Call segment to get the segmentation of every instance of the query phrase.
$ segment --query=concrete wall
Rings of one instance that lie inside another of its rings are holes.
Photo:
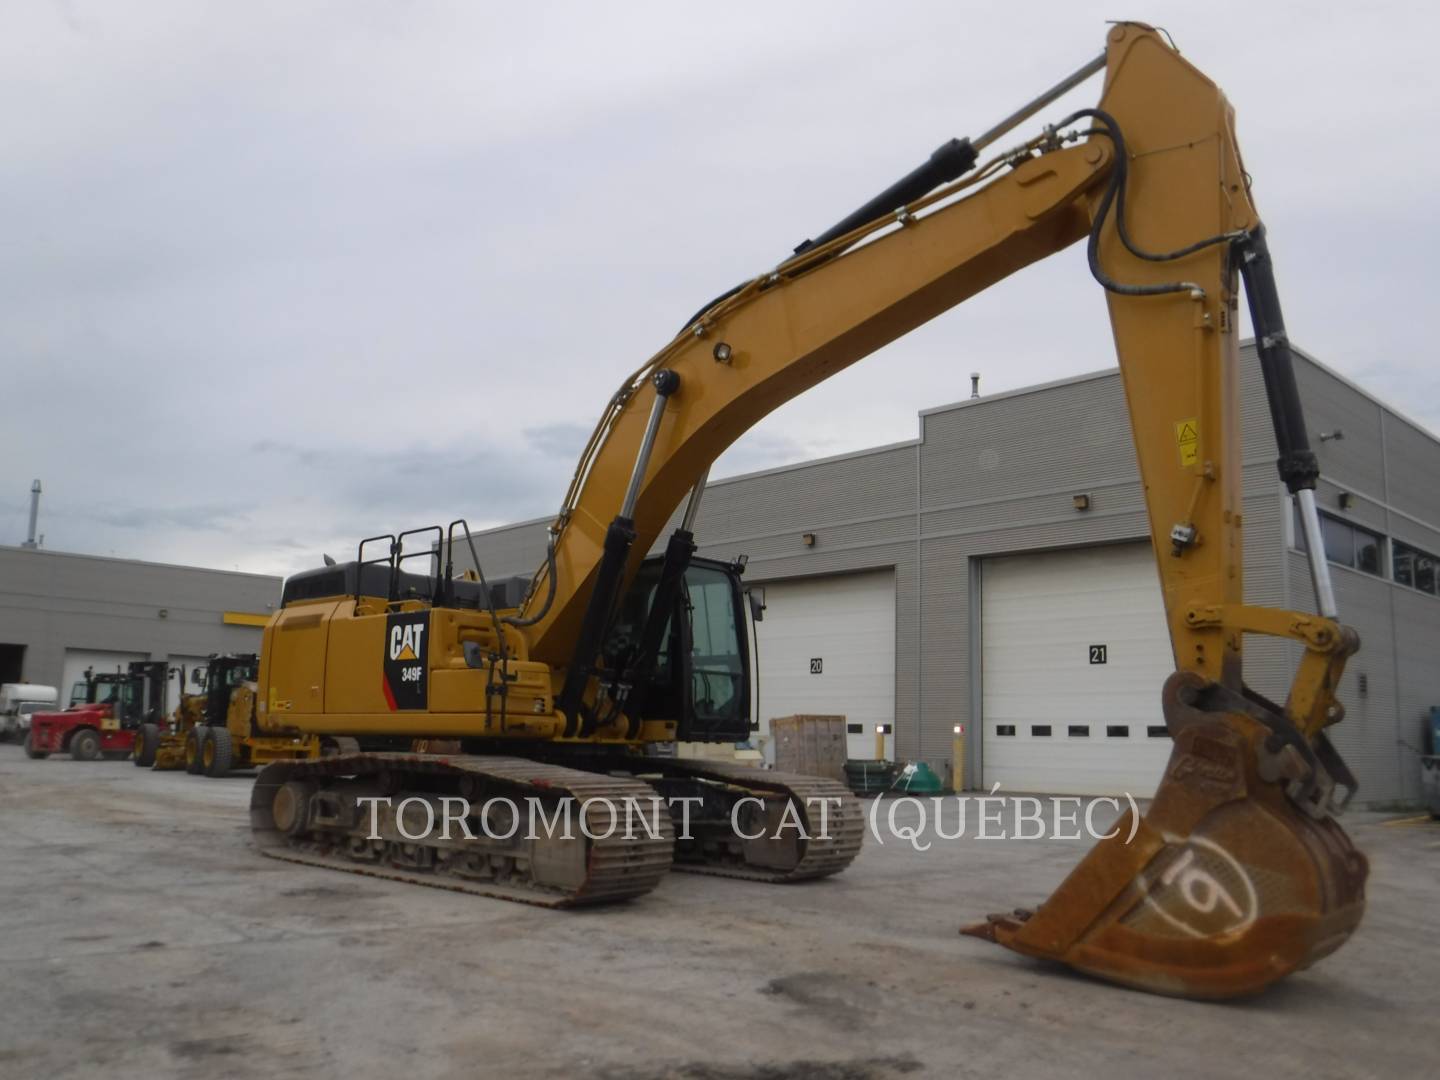
[[[174,655],[207,655],[214,652],[258,650],[260,629],[222,623],[225,611],[267,614],[279,602],[281,579],[276,577],[20,548],[0,545],[0,642],[25,645],[23,675],[28,682],[59,686],[66,649],[133,651],[159,660]]]
[[[748,554],[747,581],[754,583],[888,567],[896,574],[896,753],[947,768],[953,723],[973,721],[979,690],[970,670],[978,649],[972,600],[984,557],[1141,539],[1149,532],[1118,371],[1110,370],[1007,394],[970,400],[921,413],[918,441],[714,482],[705,494],[696,530],[702,554],[724,558]],[[1418,741],[1420,715],[1440,698],[1440,601],[1383,579],[1335,567],[1342,617],[1361,631],[1365,646],[1341,689],[1352,719],[1335,730],[1335,740],[1355,768],[1367,801],[1417,797],[1418,764],[1395,740]],[[1301,361],[1299,374],[1311,434],[1343,428],[1345,439],[1318,444],[1325,480],[1318,495],[1325,510],[1440,554],[1440,443],[1316,363]],[[1241,352],[1246,588],[1247,603],[1315,610],[1304,556],[1290,549],[1290,502],[1276,474],[1274,441],[1257,362],[1248,344]],[[532,572],[544,556],[544,522],[529,522],[476,536],[488,576]],[[1285,642],[1247,640],[1246,678],[1257,690],[1283,700],[1299,654]],[[1077,514],[1070,498],[1082,490],[1091,496],[1092,509]],[[1356,495],[1350,511],[1338,510],[1341,489]],[[1356,693],[1358,672],[1367,673],[1367,694]],[[801,543],[806,532],[817,536],[813,548]]]

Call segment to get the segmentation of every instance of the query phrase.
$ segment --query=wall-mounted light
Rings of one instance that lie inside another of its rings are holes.
[[[1347,510],[1351,509],[1354,503],[1354,497],[1352,493],[1343,491],[1338,494],[1338,506],[1343,510]]]
[[[168,618],[168,609],[162,608],[158,610],[158,617],[162,619]]]
[[[1319,433],[1318,438],[1319,442],[1324,443],[1328,441],[1342,441],[1344,437],[1343,429],[1337,428],[1332,431]]]
[[[1089,493],[1080,493],[1072,495],[1072,505],[1076,511],[1086,511],[1090,509],[1091,505],[1091,499]]]
[[[807,532],[802,534],[802,542],[805,547],[814,547],[816,543],[816,537],[814,533]]]

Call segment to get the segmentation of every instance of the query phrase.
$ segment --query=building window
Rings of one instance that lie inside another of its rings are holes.
[[[1392,576],[1397,583],[1434,595],[1440,594],[1437,584],[1437,565],[1440,561],[1436,556],[1398,541],[1392,541]]]
[[[1327,561],[1375,575],[1383,575],[1382,558],[1381,554],[1384,537],[1370,530],[1322,512],[1319,517]],[[1294,511],[1294,526],[1295,546],[1302,551],[1306,550],[1305,537],[1297,506]]]

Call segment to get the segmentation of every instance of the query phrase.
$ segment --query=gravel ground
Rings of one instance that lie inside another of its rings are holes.
[[[1088,845],[1079,841],[953,841],[920,853],[895,842],[868,845],[852,868],[835,879],[788,887],[673,874],[649,897],[601,910],[558,912],[283,863],[259,856],[248,844],[248,775],[219,780],[137,770],[127,762],[26,761],[18,746],[0,744],[0,1077],[584,1077],[695,1080],[878,1080],[899,1076],[1326,1077],[1430,1075],[1434,1067],[1434,1005],[1440,986],[1440,825],[1408,815],[1352,814],[1346,825],[1372,861],[1369,912],[1358,934],[1342,951],[1247,1003],[1196,1004],[1123,991],[955,934],[962,921],[1042,900]]]

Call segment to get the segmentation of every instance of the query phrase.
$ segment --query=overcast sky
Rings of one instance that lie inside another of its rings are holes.
[[[324,550],[344,558],[359,537],[463,516],[489,526],[553,511],[583,442],[610,393],[708,297],[771,265],[957,135],[975,134],[1102,49],[1106,19],[1129,13],[1165,24],[1185,54],[1227,90],[1268,229],[1293,339],[1432,430],[1440,426],[1440,380],[1427,319],[1435,304],[1437,83],[1430,4],[1153,3],[1133,12],[1090,2],[964,3],[530,3],[7,0],[0,12],[0,401],[0,543],[23,540],[30,480],[44,481],[41,528],[49,548],[280,573],[315,565]],[[1076,247],[1007,281],[774,413],[721,459],[721,476],[915,437],[918,410],[966,397],[972,369],[990,393],[1114,364],[1103,300]],[[1096,100],[1097,79],[1050,113]]]

